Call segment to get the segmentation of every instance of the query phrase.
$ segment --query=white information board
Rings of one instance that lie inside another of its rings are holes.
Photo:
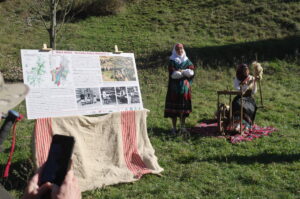
[[[140,89],[135,61],[133,53],[126,53],[116,54],[108,52],[63,51],[21,50],[21,54],[24,83],[30,87],[30,91],[26,98],[27,115],[28,119],[66,116],[100,114],[119,111],[132,110],[139,110],[143,109],[142,99]]]

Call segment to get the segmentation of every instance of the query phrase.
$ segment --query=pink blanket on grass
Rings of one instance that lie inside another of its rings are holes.
[[[223,136],[218,133],[217,127],[218,127],[216,122],[201,122],[194,127],[190,129],[191,134],[196,134],[202,136],[210,136],[226,138],[232,143],[238,143],[244,141],[251,141],[256,138],[260,138],[261,137],[270,135],[272,133],[277,130],[276,128],[272,127],[259,127],[258,125],[254,124],[251,129],[250,128],[247,132],[246,130],[243,135],[238,134],[232,135],[227,135]]]

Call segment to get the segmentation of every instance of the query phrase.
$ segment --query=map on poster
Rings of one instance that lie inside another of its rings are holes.
[[[30,87],[30,92],[26,98],[27,118],[31,119],[80,115],[102,114],[119,111],[134,110],[139,110],[143,109],[142,100],[135,61],[133,53],[126,53],[116,54],[108,52],[65,51],[51,51],[27,50],[21,50],[21,54],[24,83]]]

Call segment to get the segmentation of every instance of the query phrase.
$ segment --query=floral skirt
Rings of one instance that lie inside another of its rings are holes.
[[[191,93],[191,89],[189,84],[184,88],[186,88],[185,92],[183,94],[176,92],[175,92],[170,88],[170,84],[169,86],[166,98],[164,114],[164,117],[169,117],[173,118],[176,117],[180,117],[182,116],[187,118],[192,111]],[[187,81],[186,81],[187,83],[189,82]]]

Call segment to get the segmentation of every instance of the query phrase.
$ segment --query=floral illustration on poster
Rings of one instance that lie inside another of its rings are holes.
[[[29,70],[27,78],[27,82],[31,85],[35,86],[39,84],[42,80],[43,75],[46,73],[45,66],[45,60],[43,60],[41,56],[38,56],[34,66]],[[29,68],[28,64],[27,66],[26,64],[26,68]]]
[[[60,86],[65,80],[66,82],[67,77],[69,73],[69,62],[67,58],[66,57],[62,57],[61,61],[59,62],[58,66],[54,66],[56,67],[50,71],[51,73],[52,80],[55,85]]]

